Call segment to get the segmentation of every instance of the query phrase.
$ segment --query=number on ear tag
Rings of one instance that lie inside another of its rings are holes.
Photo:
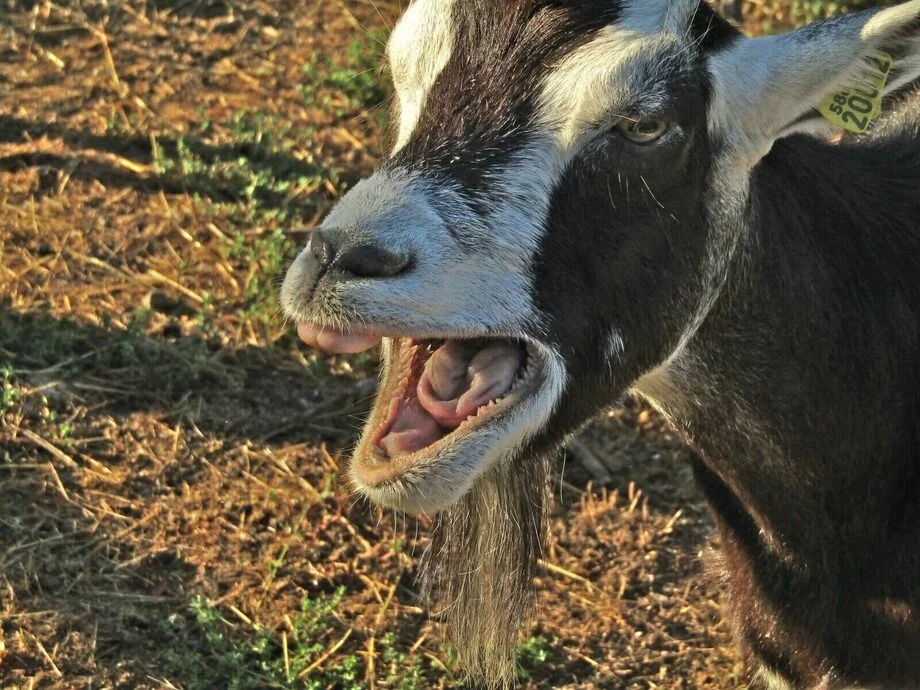
[[[818,108],[822,115],[835,126],[857,134],[864,134],[870,127],[872,122],[881,112],[881,103],[893,60],[888,54],[880,53],[868,59],[866,67],[856,75],[852,86],[831,94]]]

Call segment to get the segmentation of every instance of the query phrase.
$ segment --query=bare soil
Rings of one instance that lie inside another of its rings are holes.
[[[374,73],[385,33],[400,7],[370,0],[148,0],[60,2],[0,0],[0,621],[0,688],[464,688],[436,624],[419,605],[414,575],[427,524],[352,501],[339,478],[374,386],[374,357],[325,357],[301,348],[278,317],[275,289],[284,264],[345,187],[371,170],[384,136],[385,78]],[[537,618],[521,639],[522,688],[740,688],[740,668],[720,613],[719,592],[703,575],[700,554],[711,534],[711,523],[689,476],[686,451],[653,413],[631,402],[590,425],[582,441],[611,471],[609,486],[597,486],[571,457],[554,481],[555,505]]]

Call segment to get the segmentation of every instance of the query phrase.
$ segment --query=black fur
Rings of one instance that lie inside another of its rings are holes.
[[[465,0],[455,4],[453,23],[456,35],[452,55],[430,92],[424,109],[410,142],[386,163],[388,167],[420,170],[459,183],[471,200],[481,199],[491,188],[488,171],[502,171],[509,158],[532,134],[541,80],[550,66],[578,46],[591,40],[598,30],[614,22],[619,14],[619,3],[614,0],[600,4],[591,0],[515,0],[511,2],[493,2],[489,0]]]
[[[920,682],[920,178],[920,112],[914,100],[883,122],[870,140],[835,146],[803,135],[780,140],[756,168],[739,251],[720,298],[671,374],[680,401],[662,404],[700,456],[695,474],[713,511],[723,545],[717,574],[728,583],[730,616],[751,671],[764,666],[798,688],[915,688]],[[649,174],[649,192],[636,187],[637,172],[627,157],[590,151],[572,168],[556,195],[538,270],[538,298],[569,366],[569,389],[553,425],[535,445],[549,445],[613,399],[620,390],[666,356],[678,334],[710,228],[720,223],[705,210],[705,184],[712,153],[701,135],[706,125],[685,94],[680,111],[687,138],[681,166]],[[602,359],[609,327],[620,327],[627,345],[622,359],[611,365]],[[630,180],[630,200],[616,176]]]
[[[730,615],[751,670],[766,667],[798,688],[881,687],[903,689],[920,685],[920,167],[917,106],[908,104],[880,125],[870,140],[837,146],[800,135],[779,141],[754,171],[741,247],[719,300],[690,345],[673,380],[685,399],[669,412],[700,456],[695,474],[713,510],[723,544],[719,574],[728,582]],[[570,384],[551,426],[531,446],[541,455],[674,349],[700,285],[699,269],[710,229],[722,221],[709,215],[707,182],[714,153],[706,136],[705,110],[709,87],[705,78],[690,76],[670,84],[672,116],[684,134],[665,154],[677,167],[633,156],[621,140],[601,137],[577,158],[556,190],[536,270],[536,298],[548,324],[545,334],[565,355]],[[737,32],[705,7],[692,22],[702,50],[718,50],[736,40]],[[509,97],[518,100],[505,123],[530,121],[532,80]],[[606,352],[612,327],[620,328],[626,342],[623,357],[607,362]],[[454,141],[476,140],[464,134]]]
[[[913,125],[871,143],[833,147],[802,136],[779,142],[754,173],[750,234],[727,290],[697,336],[685,382],[695,393],[694,410],[679,422],[701,452],[711,474],[704,484],[718,519],[736,624],[749,657],[763,659],[799,686],[812,687],[830,677],[830,685],[915,687],[920,679],[920,322],[920,151]],[[758,428],[739,424],[738,407]]]

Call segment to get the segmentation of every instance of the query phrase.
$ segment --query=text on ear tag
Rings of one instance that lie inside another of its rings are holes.
[[[852,86],[831,94],[818,108],[822,115],[835,126],[857,134],[864,134],[870,127],[872,122],[881,112],[881,103],[893,60],[888,54],[880,53],[868,58],[866,67],[856,75]]]

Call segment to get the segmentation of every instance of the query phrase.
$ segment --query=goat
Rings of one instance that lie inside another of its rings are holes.
[[[712,510],[722,546],[717,572],[728,588],[728,613],[754,687],[898,690],[920,687],[920,106],[912,94],[920,72],[920,0],[835,18],[777,36],[747,38],[702,0],[413,0],[390,38],[389,57],[397,95],[396,143],[376,173],[346,193],[287,272],[281,302],[305,343],[351,353],[382,343],[382,383],[349,471],[356,490],[383,507],[437,514],[425,563],[428,595],[448,604],[447,621],[468,670],[492,686],[511,682],[511,646],[532,602],[532,578],[541,546],[547,465],[562,444],[593,416],[631,390],[660,410],[695,450],[694,474]],[[862,130],[877,120],[865,135],[831,143],[836,123]]]

